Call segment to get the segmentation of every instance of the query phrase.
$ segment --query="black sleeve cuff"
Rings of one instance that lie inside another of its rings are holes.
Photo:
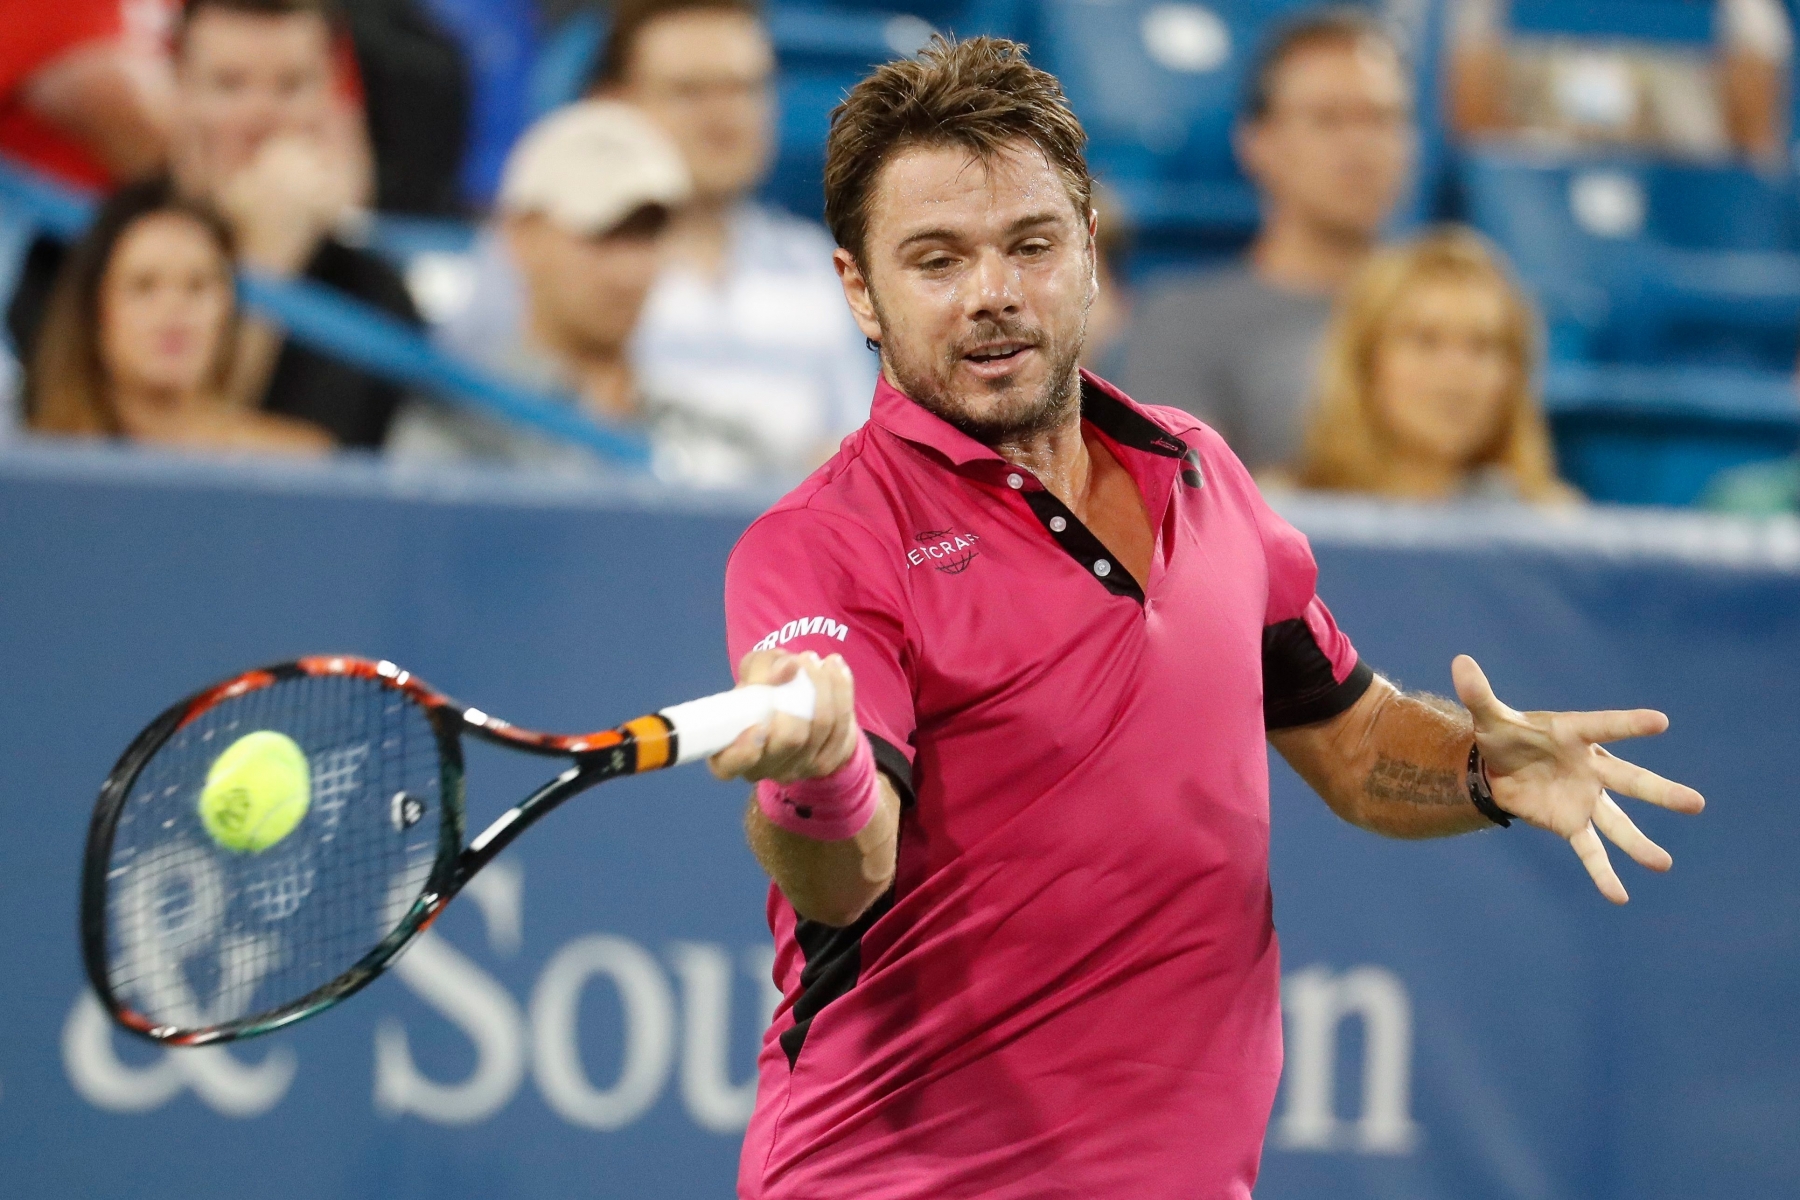
[[[1373,671],[1360,660],[1342,682],[1336,681],[1330,660],[1316,643],[1310,628],[1303,619],[1296,618],[1271,625],[1263,629],[1262,646],[1265,728],[1271,730],[1295,727],[1330,719],[1351,707],[1367,690],[1373,680]]]
[[[1274,730],[1311,724],[1330,719],[1349,709],[1361,698],[1373,682],[1374,672],[1360,659],[1342,683],[1335,683],[1327,690],[1289,699],[1279,704],[1271,704],[1265,696],[1265,727]]]
[[[912,808],[916,803],[912,765],[901,751],[881,737],[865,731],[878,768],[890,779],[899,797],[903,809]]]

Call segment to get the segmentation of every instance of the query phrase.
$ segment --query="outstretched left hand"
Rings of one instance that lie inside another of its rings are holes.
[[[1499,701],[1477,662],[1465,654],[1453,660],[1452,675],[1458,695],[1473,717],[1475,738],[1486,766],[1495,802],[1505,811],[1568,840],[1603,896],[1617,904],[1627,903],[1628,894],[1611,865],[1600,833],[1647,869],[1666,872],[1672,864],[1672,856],[1641,832],[1608,793],[1608,788],[1675,811],[1693,814],[1701,811],[1706,803],[1699,792],[1611,755],[1601,743],[1662,733],[1670,723],[1663,713],[1649,709],[1585,712],[1518,712]]]

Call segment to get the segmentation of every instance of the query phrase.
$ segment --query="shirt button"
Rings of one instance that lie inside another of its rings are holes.
[[[1010,487],[1014,489],[1022,489],[1024,481],[1022,475],[1015,473],[1007,475],[1007,482]]]
[[[1095,562],[1093,569],[1096,575],[1103,578],[1109,575],[1111,570],[1111,565],[1106,559],[1100,559]]]
[[[1062,516],[1058,515],[1052,517],[1049,522],[1049,527],[1053,532],[1060,533],[1066,530],[1067,526],[1066,520]]]

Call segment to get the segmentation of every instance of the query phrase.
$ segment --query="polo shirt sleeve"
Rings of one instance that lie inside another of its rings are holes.
[[[775,649],[796,654],[811,650],[823,658],[835,653],[843,657],[853,675],[857,721],[872,745],[878,766],[892,779],[904,805],[913,802],[911,739],[916,725],[911,659],[906,640],[904,593],[890,563],[894,552],[852,522],[805,508],[768,513],[748,530],[733,551],[726,572],[725,599],[728,649],[735,677],[741,659],[753,649]]]
[[[1271,731],[1325,721],[1347,710],[1364,694],[1374,679],[1372,670],[1360,660],[1348,636],[1342,632],[1316,591],[1317,568],[1306,537],[1256,498],[1256,511],[1267,563],[1269,588],[1262,640],[1265,727]]]

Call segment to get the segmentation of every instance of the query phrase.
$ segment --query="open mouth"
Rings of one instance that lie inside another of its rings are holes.
[[[973,363],[981,365],[1000,364],[1013,360],[1034,347],[1021,343],[1004,343],[996,345],[985,346],[966,353],[964,357]]]

